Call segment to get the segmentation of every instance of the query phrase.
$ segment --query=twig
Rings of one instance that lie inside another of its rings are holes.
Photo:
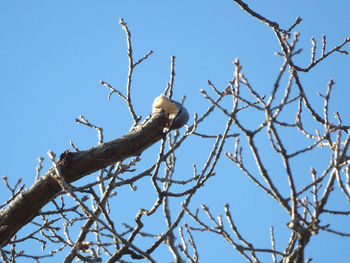
[[[247,4],[240,0],[232,0],[235,2],[246,12],[252,16],[256,18],[267,25],[268,26],[278,31],[279,32],[286,34],[288,36],[291,34],[288,32],[300,22],[298,18],[297,20],[294,24],[289,30],[285,30],[280,28],[278,23],[270,20],[266,18],[258,13],[252,10]]]

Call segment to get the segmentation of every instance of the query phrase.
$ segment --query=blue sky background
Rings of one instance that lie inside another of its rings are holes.
[[[207,78],[222,90],[232,78],[234,67],[232,62],[238,57],[243,65],[243,69],[251,84],[262,94],[270,92],[282,62],[274,53],[280,48],[272,30],[244,12],[232,1],[36,1],[0,1],[0,116],[2,124],[0,146],[0,175],[9,177],[11,184],[21,177],[28,188],[34,181],[38,156],[45,156],[49,149],[59,154],[68,148],[71,139],[81,150],[97,145],[97,136],[94,130],[76,124],[73,120],[81,114],[94,124],[103,127],[106,141],[121,136],[129,130],[132,123],[129,112],[120,98],[116,96],[107,101],[108,90],[99,84],[100,79],[106,81],[124,93],[128,68],[125,34],[118,22],[123,17],[131,30],[134,55],[136,60],[152,49],[155,53],[135,69],[132,92],[136,113],[144,118],[150,113],[153,99],[163,92],[169,77],[171,55],[176,55],[175,99],[180,100],[183,95],[187,96],[186,105],[192,117],[194,112],[203,113],[209,105],[200,93],[200,89],[210,90],[206,84]],[[193,210],[202,203],[207,204],[215,214],[224,213],[223,204],[230,203],[233,217],[247,239],[261,248],[269,246],[269,225],[275,225],[277,248],[283,249],[288,240],[286,225],[288,217],[275,202],[258,189],[231,163],[223,158],[216,176],[208,181],[205,188],[199,191],[191,204]],[[304,19],[295,30],[301,33],[299,45],[303,50],[296,60],[304,67],[310,62],[311,37],[315,36],[320,51],[322,34],[326,33],[328,50],[341,43],[350,33],[350,2],[343,0],[336,1],[332,4],[326,0],[292,1],[246,1],[254,10],[279,23],[282,28],[288,28],[299,15]],[[335,54],[308,74],[301,74],[302,79],[316,109],[322,114],[322,101],[317,92],[325,93],[329,79],[334,77],[335,83],[330,111],[340,111],[344,123],[349,123],[349,56]],[[129,188],[118,191],[119,197],[115,198],[115,216],[120,222],[127,221],[132,222],[139,208],[150,208],[154,201],[154,194],[148,178],[137,183],[139,190],[132,193]],[[317,262],[345,262],[350,255],[350,240],[321,233],[305,252]],[[188,140],[178,154],[177,178],[187,178],[192,176],[192,164],[196,163],[200,167],[205,161],[213,143],[195,137]],[[200,255],[200,262],[211,262],[215,259],[243,262],[243,258],[220,238],[204,233],[195,233]],[[320,160],[327,160],[328,152],[320,155],[297,159],[296,169],[310,180],[309,166],[325,168]],[[224,130],[225,125],[223,116],[217,111],[199,131],[213,134]],[[139,171],[157,158],[158,144],[145,152]],[[349,218],[337,218],[335,229],[349,232]],[[300,141],[293,134],[286,134],[286,143],[295,148]],[[348,210],[341,195],[336,195],[333,203]],[[0,201],[6,200],[8,196],[4,186],[0,185]],[[166,247],[160,250],[155,258],[169,257]],[[274,166],[274,157],[266,150],[266,162]],[[224,150],[233,152],[233,142]],[[247,124],[255,116],[247,115]],[[51,166],[46,159],[44,170]],[[94,180],[92,176],[82,180]],[[285,175],[278,175],[276,162],[276,177]],[[175,202],[174,209],[179,209]]]

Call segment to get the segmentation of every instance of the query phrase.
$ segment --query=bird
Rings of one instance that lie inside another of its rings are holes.
[[[152,114],[157,112],[164,111],[169,121],[166,126],[169,130],[179,129],[187,123],[189,119],[189,115],[187,109],[180,103],[176,101],[170,99],[162,93],[161,95],[155,98],[153,103],[152,106]]]

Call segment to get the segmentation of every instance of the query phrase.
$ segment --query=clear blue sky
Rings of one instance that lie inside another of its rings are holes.
[[[206,80],[211,80],[220,89],[224,88],[233,75],[233,61],[238,57],[249,80],[262,94],[270,91],[282,61],[273,53],[280,50],[272,30],[245,13],[232,1],[183,1],[32,1],[2,0],[0,4],[0,113],[1,122],[0,159],[0,175],[9,177],[11,184],[21,177],[28,188],[34,181],[37,156],[45,156],[49,149],[59,154],[69,148],[70,139],[82,150],[97,144],[96,131],[78,125],[73,121],[81,114],[94,124],[103,127],[106,141],[120,136],[130,130],[131,118],[122,100],[113,95],[111,101],[106,100],[108,91],[99,84],[100,79],[106,81],[119,90],[125,91],[127,63],[125,34],[118,22],[123,17],[131,30],[135,59],[139,58],[152,49],[155,53],[135,70],[132,91],[136,113],[144,118],[150,113],[153,99],[163,91],[169,78],[170,56],[176,55],[175,100],[187,95],[186,105],[192,117],[195,112],[202,113],[208,105],[198,90],[207,89]],[[289,218],[263,193],[250,182],[230,162],[223,162],[217,172],[217,176],[209,181],[205,188],[201,189],[191,205],[192,210],[204,202],[210,206],[214,214],[224,213],[223,206],[226,202],[231,204],[232,213],[249,241],[256,241],[257,247],[269,247],[269,225],[275,224],[280,250],[287,241],[284,228]],[[254,10],[279,23],[282,28],[288,28],[299,15],[304,20],[295,30],[301,33],[299,46],[304,49],[298,60],[302,66],[310,61],[311,35],[319,42],[324,32],[327,36],[328,50],[343,41],[350,33],[350,3],[344,0],[334,1],[317,0],[287,2],[274,0],[246,1]],[[340,110],[344,122],[349,124],[349,56],[335,54],[308,75],[302,75],[315,105],[321,111],[322,101],[315,93],[325,92],[329,79],[334,78],[336,83],[331,110]],[[314,258],[314,262],[345,262],[350,256],[349,240],[321,234],[317,242],[311,243],[306,255]],[[219,258],[243,263],[243,258],[219,238],[211,235],[196,233],[197,242],[204,242],[199,246],[200,262],[210,262]],[[178,178],[192,177],[192,163],[203,164],[213,141],[203,142],[196,137],[187,141],[179,154]],[[119,208],[125,215],[125,220],[133,220],[142,199],[145,208],[150,207],[154,199],[144,202],[146,192],[130,193],[124,190],[134,208]],[[200,131],[211,133],[224,131],[223,117],[219,114],[214,118],[210,118]],[[145,153],[145,160],[155,160],[159,144]],[[349,231],[350,221],[342,220],[335,228]],[[306,172],[318,160],[314,159],[301,163]],[[0,201],[4,201],[8,195],[0,184]],[[209,146],[203,151],[198,151],[204,144]],[[46,159],[44,170],[51,166]],[[229,146],[225,151],[234,151]],[[141,181],[137,188],[143,188]]]

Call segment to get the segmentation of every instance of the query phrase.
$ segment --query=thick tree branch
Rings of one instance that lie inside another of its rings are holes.
[[[129,157],[140,155],[144,150],[152,145],[164,136],[163,129],[168,120],[164,113],[161,112],[154,115],[146,122],[136,127],[127,134],[121,137],[94,147],[84,151],[75,152],[65,151],[60,157],[57,164],[66,182],[70,183],[119,161],[121,161]],[[9,206],[0,212],[0,245],[4,247],[15,233],[34,218],[43,206],[50,202],[61,189],[56,173],[54,168],[50,168],[33,186],[19,194]]]

